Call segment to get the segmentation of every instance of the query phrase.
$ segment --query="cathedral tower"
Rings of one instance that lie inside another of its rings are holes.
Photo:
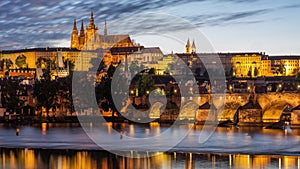
[[[78,50],[79,46],[79,43],[78,32],[76,24],[76,20],[74,18],[74,23],[72,32],[71,41],[71,48],[77,48]]]
[[[195,54],[196,52],[196,47],[194,41],[194,39],[192,45],[191,49],[191,53]]]
[[[104,26],[104,36],[107,36],[107,24],[105,19]]]
[[[100,38],[98,32],[98,27],[94,25],[93,11],[91,11],[90,20],[90,22],[86,29],[86,35],[85,39],[86,39],[85,41],[87,45],[86,44],[86,49],[91,50],[95,49],[100,47]]]
[[[80,32],[79,39],[79,49],[82,49],[85,43],[85,32],[84,27],[83,20],[82,20]]]
[[[186,54],[190,54],[191,52],[191,48],[189,39],[187,40],[186,49]]]

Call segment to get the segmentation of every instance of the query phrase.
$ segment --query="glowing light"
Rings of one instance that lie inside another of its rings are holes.
[[[46,135],[47,127],[47,123],[42,123],[41,127],[42,129],[42,135]]]

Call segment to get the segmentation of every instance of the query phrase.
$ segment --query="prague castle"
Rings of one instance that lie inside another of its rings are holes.
[[[217,67],[220,68],[213,59],[217,55],[223,65],[226,75],[241,78],[251,78],[273,76],[294,76],[300,74],[300,56],[269,56],[263,53],[254,52],[250,53],[197,53],[195,42],[190,43],[189,38],[187,41],[185,51],[186,52],[166,55],[163,54],[159,47],[153,47],[149,48],[135,44],[133,42],[128,34],[120,35],[109,35],[106,21],[104,21],[102,32],[103,34],[99,33],[100,29],[95,25],[93,13],[91,10],[89,22],[85,27],[82,20],[79,32],[77,28],[77,21],[75,20],[71,31],[70,46],[62,48],[35,48],[15,50],[0,50],[0,77],[3,77],[6,70],[12,73],[10,75],[18,76],[19,75],[28,76],[28,72],[33,77],[37,69],[47,69],[50,64],[54,75],[61,73],[63,69],[67,69],[68,66],[66,61],[71,62],[75,65],[73,70],[78,71],[88,71],[92,66],[90,59],[102,57],[107,66],[111,64],[116,65],[121,62],[125,63],[125,57],[130,65],[134,62],[149,69],[154,68],[158,74],[163,74],[166,69],[173,70],[169,68],[169,64],[175,61],[176,58],[179,58],[188,64],[188,67],[196,74],[201,76],[205,74],[206,69]],[[172,69],[180,73],[180,67]],[[208,60],[205,64],[202,61],[203,59]],[[60,59],[60,67],[57,66]],[[61,72],[56,71],[59,69]],[[173,75],[171,70],[170,74]],[[61,64],[64,61],[64,65]]]
[[[99,34],[99,31],[98,26],[95,25],[94,20],[93,13],[91,10],[90,18],[90,22],[86,27],[86,29],[84,29],[84,24],[82,20],[81,25],[80,33],[78,35],[78,32],[76,20],[74,20],[74,24],[71,37],[71,48],[75,48],[79,50],[95,50],[100,48],[105,49],[115,47],[132,47],[134,46],[128,34],[124,35],[108,35],[107,25],[106,21],[104,22],[103,35]]]

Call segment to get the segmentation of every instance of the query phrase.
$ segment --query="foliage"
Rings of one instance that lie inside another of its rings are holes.
[[[11,59],[2,59],[0,62],[0,69],[3,70],[4,70],[4,64],[6,61],[6,69],[9,69],[12,65],[13,67],[13,61],[12,63]]]
[[[22,54],[23,55],[20,55],[16,58],[15,63],[19,68],[23,68],[27,67],[26,58],[26,56]]]
[[[133,61],[129,67],[129,70],[133,76],[134,75],[137,74],[139,72],[139,68],[140,68],[135,60],[134,63]]]
[[[37,68],[50,69],[51,61],[51,60],[47,58],[39,57],[37,60],[36,64]]]
[[[2,86],[1,87],[2,91],[1,92],[1,100],[2,106],[6,108],[8,110],[6,111],[18,112],[24,106],[25,100],[21,100],[20,97],[23,92],[22,88],[20,86],[18,81],[11,78],[7,78],[9,79],[4,79],[4,82]]]
[[[47,69],[43,74],[43,75],[40,81],[38,80],[35,81],[34,92],[35,97],[36,95],[37,101],[37,106],[36,106],[38,110],[42,111],[42,108],[45,108],[48,116],[49,114],[50,109],[55,107],[55,95],[57,90],[56,86],[55,81],[51,81],[51,77],[49,69]]]
[[[143,96],[147,94],[147,91],[151,92],[151,91],[155,89],[154,84],[155,82],[153,78],[151,77],[153,76],[147,75],[141,75],[139,79],[136,84],[136,88],[138,89],[138,96]]]

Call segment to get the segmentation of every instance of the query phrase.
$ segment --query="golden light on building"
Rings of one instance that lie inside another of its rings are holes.
[[[271,71],[271,67],[268,67],[269,64],[262,61],[262,54],[256,53],[240,53],[242,54],[237,54],[233,56],[231,60],[235,77],[253,77],[266,76],[267,72],[269,72],[270,69]]]

